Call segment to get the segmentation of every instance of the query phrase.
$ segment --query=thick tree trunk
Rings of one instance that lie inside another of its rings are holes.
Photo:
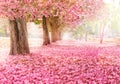
[[[23,54],[21,55],[25,54],[29,54],[30,53],[29,48],[28,42],[27,33],[26,21],[25,20],[21,18],[18,18],[14,20],[10,20],[10,44],[11,42],[10,47],[10,55]]]
[[[61,34],[60,30],[56,27],[52,27],[51,30],[51,41],[53,42],[57,42],[55,41],[61,40]]]
[[[43,30],[43,45],[47,45],[51,43],[50,42],[49,34],[47,26],[46,17],[44,16],[42,17],[43,23],[42,22]]]
[[[57,16],[53,16],[55,17],[51,17],[49,18],[49,22],[51,29],[51,41],[53,42],[57,42],[55,41],[61,40],[61,32],[59,22],[59,17]]]

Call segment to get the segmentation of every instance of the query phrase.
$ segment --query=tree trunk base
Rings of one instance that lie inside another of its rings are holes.
[[[59,40],[61,40],[61,33],[59,21],[59,17],[58,16],[54,17],[56,16],[52,17],[49,18],[49,22],[51,29],[51,42],[55,42]]]
[[[43,28],[43,45],[47,45],[51,43],[50,42],[49,34],[47,26],[46,17],[44,15],[42,19],[43,19],[43,24],[42,22]]]
[[[21,18],[18,18],[14,20],[10,20],[10,27],[11,25],[10,30],[10,53],[8,54],[13,55],[18,55],[23,54],[21,55],[28,54],[30,53],[29,48],[27,34],[26,21]]]

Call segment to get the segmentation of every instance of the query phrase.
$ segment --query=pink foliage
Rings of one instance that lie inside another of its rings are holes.
[[[30,18],[34,18],[34,17],[37,13],[36,14],[37,8],[37,6],[35,4],[39,1],[31,0],[0,0],[0,16],[6,17],[12,20],[16,18],[22,18],[20,17],[25,18],[26,18],[30,16]]]
[[[30,19],[40,19],[44,14],[46,17],[51,16],[58,16],[64,21],[67,23],[68,22],[70,23],[76,21],[82,20],[87,17],[87,18],[92,16],[95,15],[95,12],[102,7],[103,3],[102,0],[43,0],[45,1],[39,0],[0,0],[0,15],[5,16],[11,19],[17,18],[20,17],[28,17],[29,15]]]
[[[38,48],[39,47],[32,49],[32,54],[28,55],[21,56],[9,56],[7,59],[6,63],[2,64],[0,67],[0,83],[5,84],[119,84],[120,82],[120,65],[119,61],[114,58],[118,57],[119,59],[120,55],[120,47],[118,46],[99,47],[91,45],[76,46],[72,45],[71,46],[65,45],[58,45],[55,44],[51,45],[45,46]]]

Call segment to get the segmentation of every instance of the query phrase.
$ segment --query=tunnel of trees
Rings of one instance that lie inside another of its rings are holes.
[[[90,1],[88,2],[87,0],[83,1],[79,0],[63,0],[56,0],[58,1],[50,0],[39,1],[31,0],[25,0],[19,1],[13,0],[9,1],[3,0],[5,1],[0,2],[0,13],[1,17],[5,17],[9,18],[10,22],[10,39],[11,43],[10,48],[10,53],[11,55],[20,54],[29,54],[30,52],[28,43],[27,32],[26,23],[29,21],[33,21],[37,19],[41,19],[42,17],[43,31],[43,45],[46,45],[51,43],[49,42],[54,42],[61,39],[61,30],[60,26],[63,25],[70,25],[70,24],[74,25],[75,22],[81,21],[87,18],[92,17],[95,15],[97,10],[103,7],[103,2],[100,0],[94,1]],[[49,31],[47,23],[49,25],[51,33],[51,40],[49,37]],[[99,2],[99,6],[98,4]]]

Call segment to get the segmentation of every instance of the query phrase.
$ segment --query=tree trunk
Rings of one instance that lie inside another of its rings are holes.
[[[6,27],[4,28],[5,36],[8,37],[9,36],[8,32],[8,28]]]
[[[103,42],[104,34],[104,29],[105,31],[104,24],[101,29],[100,40],[100,44],[104,43]]]
[[[42,17],[43,21],[42,25],[43,27],[43,45],[47,45],[51,43],[50,42],[49,34],[47,26],[46,17],[44,16]]]
[[[86,32],[85,35],[85,40],[87,43],[88,37],[88,32]]]
[[[10,55],[13,55],[20,54],[18,55],[23,54],[21,55],[25,54],[29,54],[30,53],[29,48],[28,42],[27,33],[26,21],[22,18],[18,18],[14,20],[10,20]]]
[[[59,17],[57,16],[53,16],[55,17],[51,17],[49,18],[49,22],[51,29],[51,41],[53,42],[57,42],[55,41],[61,40],[61,32],[59,22]]]
[[[103,42],[103,33],[100,38],[100,44],[104,43]]]

